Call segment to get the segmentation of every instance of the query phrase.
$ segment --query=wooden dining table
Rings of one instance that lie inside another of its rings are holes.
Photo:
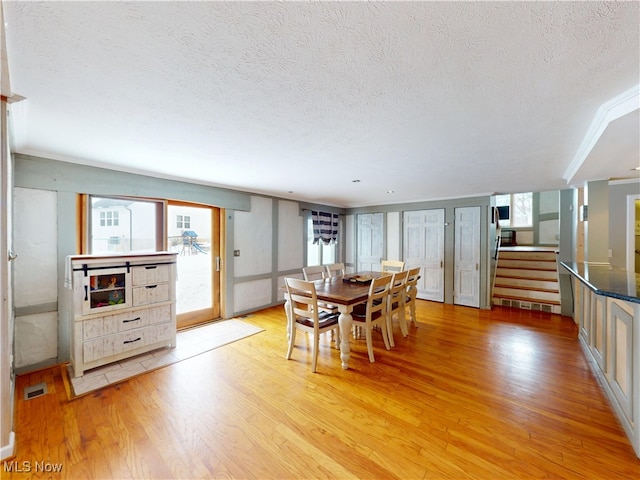
[[[355,305],[362,303],[367,301],[370,287],[370,281],[354,281],[358,278],[376,278],[386,275],[391,275],[387,272],[364,271],[353,274],[348,274],[314,281],[318,301],[320,301],[337,306],[340,313],[339,317],[340,335],[341,340],[340,345],[342,369],[348,369],[350,357],[350,338],[353,319],[351,314]]]

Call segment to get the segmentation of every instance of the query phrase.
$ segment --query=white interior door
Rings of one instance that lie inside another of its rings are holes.
[[[374,214],[361,214],[357,215],[357,237],[358,241],[357,254],[357,271],[376,271],[380,270],[380,264],[383,254],[383,213],[376,213]]]
[[[421,267],[421,275],[418,285],[418,298],[440,302],[444,302],[444,227],[445,209],[434,209],[430,210],[412,211],[404,212],[403,231],[404,242],[403,253],[406,269],[417,267]]]
[[[454,272],[454,304],[479,308],[480,262],[480,207],[464,207],[455,209]]]
[[[0,103],[0,200],[3,206],[0,210],[0,250],[3,256],[0,267],[0,364],[2,368],[0,372],[0,419],[1,425],[0,448],[0,458],[4,459],[14,455],[14,443],[13,418],[14,404],[13,347],[14,325],[12,297],[12,271],[9,261],[13,258],[12,231],[12,199],[13,173],[9,156],[8,143],[7,104],[3,99]],[[0,22],[2,16],[0,11]]]

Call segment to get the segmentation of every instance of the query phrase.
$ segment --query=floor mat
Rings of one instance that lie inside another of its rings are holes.
[[[237,319],[219,321],[178,332],[176,338],[176,348],[163,348],[138,356],[86,371],[82,377],[74,378],[70,372],[70,365],[62,365],[63,377],[69,398],[73,399],[99,389],[186,359],[242,339],[263,331],[263,329]]]

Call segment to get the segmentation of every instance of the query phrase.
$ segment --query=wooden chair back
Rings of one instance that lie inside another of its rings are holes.
[[[398,272],[404,270],[405,261],[383,260],[381,263],[381,272],[387,272],[391,273]]]
[[[315,266],[311,266],[303,267],[303,274],[305,281],[313,281],[325,278],[326,272],[325,266],[320,265]]]
[[[343,263],[335,263],[331,264],[325,265],[325,270],[326,278],[330,278],[336,276],[343,276],[345,273],[345,267]]]
[[[420,273],[421,267],[415,267],[408,270],[408,273],[406,281],[406,289],[405,308],[409,306],[410,315],[410,319],[415,326],[416,322],[416,311],[415,304],[418,290],[417,285],[420,277]]]
[[[288,349],[286,358],[290,359],[293,351],[296,335],[296,331],[300,331],[313,334],[312,372],[316,372],[319,343],[319,335],[326,332],[333,331],[337,349],[339,344],[339,329],[338,318],[339,314],[326,312],[319,309],[315,286],[313,282],[292,278],[284,278],[287,292],[287,301],[285,305],[288,321]]]
[[[407,276],[409,272],[405,270],[398,272],[394,273],[391,280],[388,298],[388,321],[387,328],[390,346],[396,346],[393,337],[393,324],[392,322],[394,315],[397,315],[403,337],[408,335],[408,331],[405,320],[405,309],[406,287]]]

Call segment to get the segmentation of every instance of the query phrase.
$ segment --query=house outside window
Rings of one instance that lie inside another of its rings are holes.
[[[176,226],[179,229],[190,229],[191,227],[191,221],[190,216],[186,215],[177,215]]]
[[[87,225],[88,251],[93,254],[112,253],[147,252],[158,251],[162,245],[162,238],[157,238],[158,230],[157,225],[162,225],[161,213],[164,205],[160,201],[117,197],[90,196],[89,209],[87,213]]]
[[[111,226],[119,226],[119,211],[101,211],[100,214],[100,227]]]

